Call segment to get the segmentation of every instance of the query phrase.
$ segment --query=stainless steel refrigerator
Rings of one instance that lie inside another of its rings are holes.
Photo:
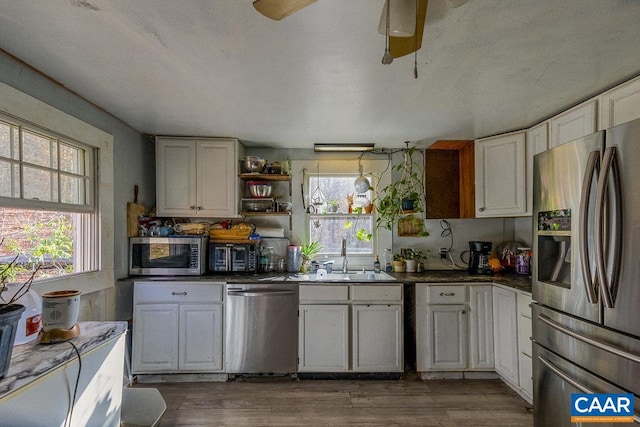
[[[533,322],[534,425],[541,426],[571,426],[571,393],[634,393],[635,424],[640,421],[640,119],[551,149],[534,157],[534,165]]]

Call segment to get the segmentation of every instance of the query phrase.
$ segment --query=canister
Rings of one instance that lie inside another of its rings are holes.
[[[528,275],[530,271],[530,266],[531,248],[525,247],[518,247],[516,256],[515,265],[515,270],[517,274]]]

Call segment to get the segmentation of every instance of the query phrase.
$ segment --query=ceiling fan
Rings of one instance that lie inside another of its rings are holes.
[[[385,50],[385,56],[390,55],[385,61],[383,57],[383,63],[390,63],[393,58],[398,58],[414,52],[421,48],[428,0],[386,0],[381,16],[378,32],[385,35],[388,39],[388,45]],[[274,20],[281,20],[316,2],[318,0],[255,0],[252,5],[260,13]],[[447,0],[450,7],[458,7],[469,0]]]

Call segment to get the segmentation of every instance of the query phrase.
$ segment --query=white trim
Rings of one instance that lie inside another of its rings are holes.
[[[76,274],[40,281],[33,288],[39,293],[65,289],[75,289],[85,293],[89,293],[114,286],[114,225],[113,136],[93,126],[3,83],[0,83],[0,111],[57,133],[82,142],[98,149],[97,191],[96,208],[98,213],[100,250],[98,262],[98,271]]]

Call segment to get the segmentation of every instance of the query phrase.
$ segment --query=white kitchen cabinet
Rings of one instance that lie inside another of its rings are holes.
[[[345,304],[337,305],[324,305],[304,304],[299,307],[299,357],[298,372],[349,372],[349,343],[350,339],[349,326],[349,305]]]
[[[494,286],[493,293],[494,346],[495,358],[495,370],[502,378],[512,386],[519,388],[519,368],[518,364],[519,360],[516,297],[516,293],[514,290],[497,286]]]
[[[300,285],[298,372],[403,372],[403,333],[402,284],[383,284],[369,285],[365,284],[333,285]]]
[[[532,127],[526,131],[526,179],[527,215],[532,215],[533,209],[533,161],[535,155],[547,150],[548,148],[549,120]]]
[[[236,139],[210,138],[185,138],[157,137],[156,142],[156,161],[157,215],[177,217],[236,217],[238,186],[237,176],[239,143]]]
[[[176,372],[221,372],[223,368],[223,285],[219,283],[168,281],[159,282],[142,281],[134,283],[134,301],[132,349],[132,370],[134,374],[146,374]]]
[[[403,370],[402,332],[402,306],[397,304],[391,305],[372,304],[374,305],[353,305],[352,309],[353,317],[352,326],[353,348],[353,372],[398,372]]]
[[[435,284],[417,283],[416,288],[416,329],[417,371],[426,373],[453,371],[493,371],[493,335],[491,299],[492,299],[491,286],[456,284]]]
[[[492,286],[486,286],[474,285],[469,287],[469,368],[473,370],[490,369],[494,369],[494,351],[493,328],[493,309]]]
[[[555,116],[550,119],[550,131],[549,148],[553,148],[573,140],[577,139],[595,132],[596,130],[597,101],[594,99],[583,103]]]
[[[475,172],[476,204],[476,217],[522,216],[527,214],[526,161],[526,141],[525,132],[515,132],[488,138],[480,139],[475,142]]]
[[[640,76],[614,88],[602,94],[600,98],[599,130],[603,130],[640,118]]]

